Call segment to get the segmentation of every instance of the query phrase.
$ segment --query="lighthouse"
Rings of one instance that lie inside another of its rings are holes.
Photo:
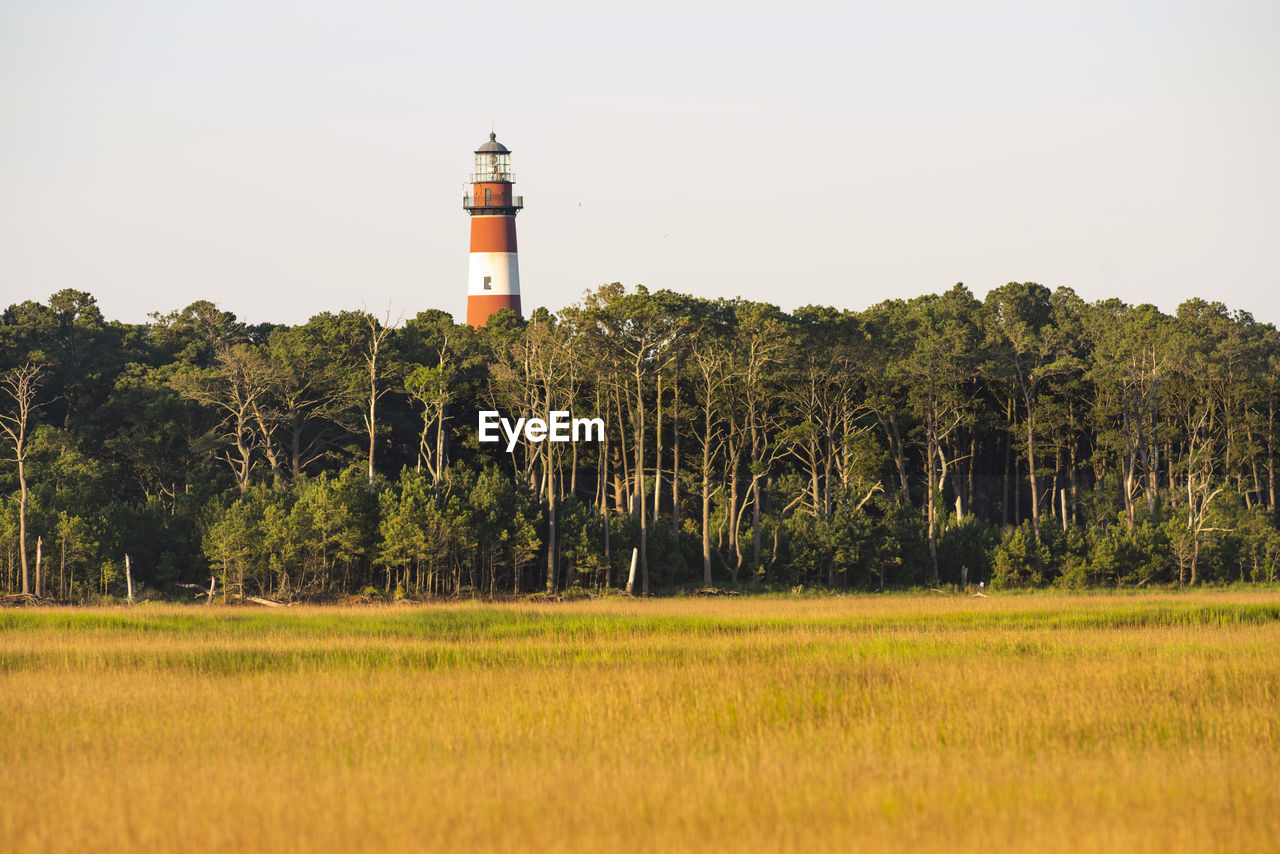
[[[470,254],[468,284],[467,323],[473,327],[485,326],[490,316],[499,309],[509,308],[519,316],[521,312],[515,218],[523,206],[522,197],[513,195],[514,176],[510,169],[510,150],[496,140],[496,134],[491,132],[488,140],[475,150],[474,172],[471,177],[471,192],[464,196],[463,207],[471,216]]]

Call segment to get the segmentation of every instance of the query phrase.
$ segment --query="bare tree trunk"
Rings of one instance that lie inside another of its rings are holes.
[[[391,324],[389,311],[385,323],[379,324],[377,318],[371,314],[366,314],[366,322],[370,330],[370,335],[365,354],[365,358],[369,376],[369,392],[367,413],[363,416],[368,434],[368,488],[371,493],[375,491],[376,414],[376,404],[385,391],[378,388],[378,361],[383,347],[398,322]]]
[[[640,525],[639,540],[639,560],[641,573],[642,593],[647,596],[650,592],[647,559],[647,542],[648,528],[645,507],[644,458],[644,427],[642,381],[642,376],[639,363],[636,372],[636,409],[634,414],[635,422],[635,466],[636,506]]]
[[[606,569],[606,577],[605,586],[610,587],[612,583],[610,557],[610,528],[608,508],[609,462],[608,432],[606,430],[600,444],[598,455],[598,474],[599,512],[602,531]]]
[[[975,492],[974,475],[977,460],[976,453],[976,428],[970,428],[969,457],[966,472],[965,506],[968,514],[974,514],[974,496]]]
[[[695,354],[701,377],[703,428],[699,438],[701,446],[700,472],[701,478],[701,537],[704,587],[712,586],[711,559],[710,522],[712,483],[712,444],[714,440],[714,396],[719,386],[716,374],[718,366],[712,357],[701,351]]]
[[[1023,480],[1020,473],[1016,469],[1019,465],[1021,461],[1015,459],[1014,485],[1014,526],[1020,526],[1023,519],[1021,514],[1022,510],[1021,501],[1021,487]]]
[[[905,465],[905,452],[900,435],[896,414],[892,410],[880,419],[889,441],[891,451],[899,478],[900,488],[905,504],[910,507],[911,497],[909,482]]]
[[[741,520],[740,495],[738,470],[741,457],[741,439],[739,444],[730,456],[728,476],[730,481],[730,498],[726,513],[729,537],[729,545],[735,556],[735,562],[731,569],[731,576],[733,584],[737,586],[739,582],[739,574],[743,560],[739,532]]]
[[[20,555],[22,570],[22,594],[30,593],[29,587],[28,562],[26,540],[26,526],[28,499],[28,492],[24,466],[25,456],[20,456],[18,464],[20,487],[19,516],[19,533]]]
[[[368,459],[367,474],[369,491],[373,492],[375,488],[375,474],[374,467],[376,447],[376,405],[377,399],[376,374],[371,363],[370,382],[370,395],[367,419],[368,441]]]
[[[1012,436],[1011,431],[1006,431],[1004,438],[1005,447],[1002,484],[1002,526],[1008,526],[1010,522],[1010,490],[1012,459]],[[1006,424],[1011,424],[1011,420],[1007,420]]]
[[[238,461],[232,458],[229,451],[225,457],[228,465],[232,467],[236,478],[238,487],[242,496],[246,494],[250,484],[250,476],[254,463],[252,457],[252,446],[244,442],[244,434],[247,429],[247,422],[237,421],[237,433],[235,443],[237,451]]]
[[[261,448],[271,468],[273,479],[273,488],[277,490],[283,489],[285,483],[284,460],[277,448],[274,436],[276,425],[269,425],[267,417],[263,414],[259,405],[255,402],[252,407],[255,421],[258,427]]]
[[[1248,507],[1253,507],[1251,496],[1256,493],[1257,501],[1262,502],[1262,490],[1259,472],[1257,454],[1249,454],[1248,460],[1252,485],[1246,496],[1246,503]],[[1254,437],[1252,426],[1246,422],[1246,437],[1249,448],[1254,446]]]
[[[1033,531],[1036,543],[1040,544],[1039,503],[1039,494],[1035,460],[1033,404],[1030,392],[1025,392],[1024,396],[1028,410],[1028,415],[1026,423],[1027,435],[1027,453],[1031,499]]]
[[[1052,519],[1057,520],[1059,511],[1059,503],[1058,499],[1059,489],[1059,484],[1061,481],[1061,470],[1062,452],[1061,447],[1055,447],[1054,452],[1054,460],[1055,466],[1048,492],[1049,502],[1049,511]]]
[[[1268,415],[1267,454],[1268,487],[1269,509],[1274,520],[1276,513],[1276,484],[1274,440],[1275,435],[1274,428],[1275,415],[1274,398],[1268,400]]]
[[[300,476],[302,468],[301,457],[302,452],[301,443],[301,434],[302,420],[301,413],[295,411],[291,414],[290,461],[292,477],[295,481]]]
[[[659,371],[657,378],[655,437],[655,483],[653,507],[653,525],[657,525],[659,521],[660,499],[662,491],[661,478],[661,467],[663,447],[662,442],[662,375]]]
[[[1136,510],[1133,499],[1136,461],[1131,455],[1127,455],[1123,465],[1122,475],[1127,528],[1133,530],[1136,519]]]
[[[622,513],[630,513],[632,508],[632,477],[629,464],[629,459],[625,442],[625,426],[628,422],[623,417],[622,405],[619,399],[622,395],[620,391],[615,394],[615,408],[619,433],[619,449],[620,471],[615,476],[615,511]],[[630,410],[630,397],[629,392],[626,396],[628,401],[628,410]]]
[[[702,486],[702,518],[701,522],[703,567],[704,571],[704,586],[709,588],[712,584],[710,535],[709,518],[711,504],[709,475],[704,474]]]
[[[438,481],[443,473],[447,463],[446,456],[446,426],[448,405],[447,403],[441,407],[437,424],[436,439],[435,470],[433,482]]]
[[[704,586],[710,587],[712,583],[711,566],[710,523],[711,493],[711,476],[712,472],[711,461],[711,408],[709,402],[704,411],[704,433],[702,441],[702,450],[701,473],[702,477],[701,490],[702,507],[701,516],[702,551],[704,575]]]
[[[925,428],[927,433],[926,444],[926,476],[927,484],[925,497],[928,543],[932,576],[931,581],[936,582],[938,577],[937,564],[937,541],[935,467],[936,444],[937,440],[933,422],[934,413],[930,413],[930,422]]]
[[[1077,472],[1078,462],[1078,443],[1074,434],[1071,439],[1069,463],[1070,469],[1071,512],[1069,520],[1073,523],[1078,523],[1079,504],[1078,491],[1078,476]]]
[[[757,422],[755,407],[751,406],[749,412],[750,425],[752,476],[750,487],[752,496],[752,570],[759,574],[761,567],[762,544],[761,539],[761,524],[762,498],[760,484],[761,476],[756,469],[761,460],[760,447],[763,441],[760,428]]]
[[[570,478],[569,495],[575,498],[577,497],[577,478],[579,465],[578,456],[578,442],[572,442],[570,446],[571,451],[570,468]]]
[[[625,593],[629,596],[634,594],[635,575],[637,566],[638,552],[638,548],[633,548],[628,579],[625,589]]]
[[[679,439],[680,435],[678,418],[679,414],[679,387],[680,365],[677,361],[673,385],[672,424],[673,439],[672,448],[673,455],[672,464],[672,530],[673,538],[678,537],[680,523],[679,500]]]
[[[606,507],[605,502],[608,481],[607,468],[608,430],[606,430],[597,445],[597,457],[596,480],[592,503],[603,516]]]
[[[547,594],[553,594],[556,589],[557,565],[557,504],[553,463],[552,442],[543,442],[547,470],[546,483],[546,497],[548,505],[547,579]]]
[[[0,380],[0,386],[15,405],[15,413],[0,415],[0,432],[7,436],[14,452],[13,459],[17,465],[20,490],[19,509],[19,548],[22,571],[22,594],[30,593],[29,566],[27,552],[26,528],[29,492],[25,469],[28,428],[36,391],[39,384],[40,368],[29,362],[7,372]]]

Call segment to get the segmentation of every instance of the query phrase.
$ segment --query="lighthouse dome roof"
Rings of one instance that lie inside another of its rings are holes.
[[[509,149],[502,144],[496,141],[496,134],[491,131],[488,141],[484,143],[475,150],[475,153],[509,153]]]

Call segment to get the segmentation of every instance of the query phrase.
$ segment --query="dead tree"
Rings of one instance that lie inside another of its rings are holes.
[[[40,377],[40,367],[29,362],[7,372],[0,380],[0,387],[12,403],[12,410],[0,414],[0,430],[9,441],[13,455],[10,459],[16,462],[20,489],[19,508],[19,545],[22,574],[22,594],[30,594],[30,585],[26,538],[26,523],[28,500],[28,486],[26,476],[27,442],[31,415],[35,405],[34,400]]]
[[[368,460],[368,483],[370,493],[375,491],[376,408],[378,400],[389,390],[386,386],[379,388],[379,361],[389,337],[402,318],[398,318],[393,324],[388,310],[382,323],[371,313],[365,313],[365,319],[369,329],[369,337],[366,343],[365,360],[369,379],[368,406],[362,417],[369,437]]]

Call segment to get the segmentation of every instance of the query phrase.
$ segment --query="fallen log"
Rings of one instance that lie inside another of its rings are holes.
[[[188,583],[175,582],[174,586],[198,591],[191,597],[195,599],[209,597],[210,603],[214,594],[212,585],[207,589],[200,585]]]

